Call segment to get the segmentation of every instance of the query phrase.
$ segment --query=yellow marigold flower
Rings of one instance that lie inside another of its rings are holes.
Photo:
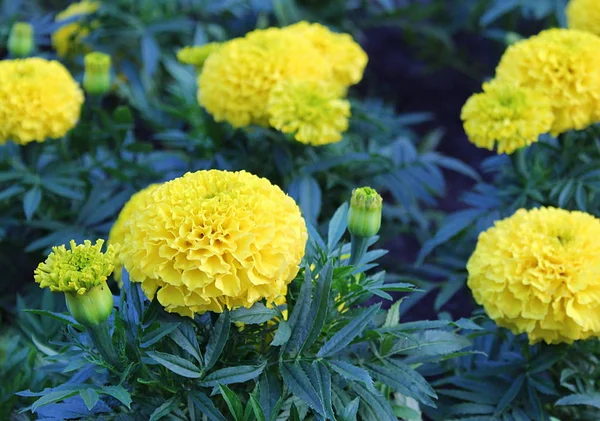
[[[145,207],[134,212],[127,224],[120,257],[133,282],[141,282],[145,294],[152,299],[155,295],[167,311],[187,316],[208,311],[222,312],[224,308],[249,307],[263,298],[269,303],[286,294],[288,284],[297,274],[307,240],[307,229],[298,207],[291,198],[267,180],[245,172],[231,172],[212,170],[193,172],[161,185],[149,195]]]
[[[270,125],[280,131],[293,134],[296,140],[305,144],[322,145],[337,142],[342,139],[342,133],[348,129],[348,119],[350,115],[350,104],[347,100],[339,98],[336,88],[328,84],[308,81],[289,80],[278,83],[272,91],[270,95],[267,107]]]
[[[79,22],[75,21],[62,26],[52,34],[52,43],[59,56],[64,57],[71,51],[75,50],[85,37],[89,35],[89,29],[81,26]],[[76,16],[81,16],[82,18],[95,12],[100,8],[100,1],[89,1],[85,0],[77,3],[73,3],[66,9],[58,14],[55,21],[60,22]]]
[[[509,218],[496,222],[495,226],[480,234],[476,248],[467,265],[469,275],[468,284],[476,300],[499,325],[510,329],[516,334],[527,333],[531,344],[542,340],[549,344],[562,342],[571,343],[576,340],[600,335],[600,241],[600,220],[591,215],[577,211],[571,212],[555,208],[542,208],[529,210],[521,209]]]
[[[593,33],[600,36],[600,3],[595,0],[570,0],[570,1],[566,9],[566,15],[569,28]]]
[[[185,64],[189,64],[194,66],[199,73],[201,71],[206,60],[211,54],[217,51],[221,48],[222,44],[217,42],[214,42],[199,46],[187,46],[183,48],[177,52],[177,59],[181,62]]]
[[[317,23],[310,23],[303,21],[283,29],[292,32],[308,39],[321,53],[329,62],[333,68],[335,78],[337,82],[344,86],[349,86],[357,83],[362,79],[364,71],[368,61],[368,56],[362,48],[349,34],[332,32],[326,27]]]
[[[126,224],[131,220],[133,214],[139,210],[144,209],[147,200],[153,192],[157,189],[160,184],[152,184],[147,187],[132,195],[128,202],[123,207],[109,233],[108,244],[122,245],[124,242],[125,233],[127,232]],[[122,267],[117,258],[113,277],[121,288],[122,285]]]
[[[550,131],[554,118],[551,102],[545,94],[508,82],[495,82],[483,84],[484,92],[472,95],[464,105],[461,114],[461,118],[464,122],[464,128],[470,141],[479,147],[493,150],[497,144],[497,152],[510,154],[537,141],[540,135]]]
[[[50,61],[40,58],[27,58],[29,59],[6,60],[0,61],[0,145],[10,140],[20,144],[25,144],[33,141],[42,142],[47,138],[59,138],[63,136],[77,124],[84,99],[82,91],[64,66],[56,61]]]
[[[250,33],[243,38],[238,38],[223,44],[221,48],[209,56],[205,62],[199,79],[198,102],[218,121],[226,121],[237,128],[255,124],[268,124],[267,108],[270,92],[279,81],[290,79],[307,80],[331,80],[333,72],[332,67],[316,48],[307,40],[291,33],[287,33],[278,28],[270,28],[266,30],[257,30]]]
[[[109,245],[105,254],[101,251],[105,240],[98,239],[94,245],[88,240],[84,240],[84,244],[77,245],[74,240],[70,240],[70,251],[64,245],[53,247],[46,261],[39,264],[34,273],[34,278],[41,288],[48,288],[52,291],[71,293],[82,295],[95,287],[104,284],[114,269],[114,262],[119,246]]]
[[[600,96],[600,38],[588,32],[565,29],[550,29],[530,38],[511,45],[504,54],[496,70],[498,79],[536,90],[545,94],[550,98],[555,116],[551,131],[555,135],[573,129],[583,129],[598,120],[597,112]]]

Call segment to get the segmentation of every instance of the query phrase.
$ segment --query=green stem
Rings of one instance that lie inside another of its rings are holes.
[[[353,235],[351,237],[351,253],[349,261],[349,265],[355,266],[365,254],[367,250],[369,237],[361,237]]]
[[[88,326],[88,331],[93,343],[102,356],[105,361],[116,368],[120,368],[120,361],[118,355],[112,342],[112,339],[109,330],[108,324],[105,322],[98,325],[92,326]]]

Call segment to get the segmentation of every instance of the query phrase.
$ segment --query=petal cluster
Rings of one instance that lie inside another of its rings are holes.
[[[570,1],[566,9],[566,15],[569,29],[570,28],[593,33],[600,36],[600,3],[595,0],[570,0]]]
[[[52,43],[59,56],[63,57],[68,55],[71,51],[75,50],[80,43],[82,39],[89,35],[89,29],[81,25],[77,20],[63,25],[52,34]],[[95,12],[100,8],[100,1],[91,1],[85,0],[72,4],[56,16],[56,22],[60,22],[77,16],[82,18]]]
[[[467,265],[469,275],[468,284],[476,300],[499,325],[510,329],[515,333],[526,333],[531,343],[542,341],[549,343],[571,343],[576,340],[600,335],[600,241],[600,220],[586,213],[552,208],[540,208],[529,210],[521,209],[509,218],[496,222],[495,226],[480,234],[476,248]]]
[[[279,94],[286,87],[295,87],[301,82],[323,83],[329,86],[327,96],[335,91],[335,99],[343,99],[349,86],[360,81],[367,62],[367,56],[360,46],[347,34],[336,34],[321,25],[303,22],[284,28],[271,28],[250,32],[243,37],[234,39],[222,44],[216,51],[211,52],[203,63],[199,80],[198,101],[218,121],[226,121],[237,128],[255,124],[268,126],[270,120],[269,105],[272,92]],[[334,123],[338,128],[334,141],[341,140],[341,132],[347,129],[347,115],[342,123]],[[321,144],[332,142],[313,137],[304,143]],[[290,99],[298,97],[301,102],[307,97],[291,93]],[[296,108],[302,113],[306,105],[300,102]],[[192,54],[193,50],[184,50],[181,54]],[[314,136],[321,135],[315,131]]]
[[[554,118],[550,99],[544,94],[535,90],[509,82],[494,81],[483,85],[483,93],[474,94],[470,97],[462,108],[461,117],[464,123],[464,128],[470,141],[479,147],[492,150],[497,146],[497,152],[510,154],[537,141],[540,135],[550,131]]]
[[[348,119],[350,115],[350,104],[347,100],[338,98],[336,88],[327,83],[297,80],[281,81],[271,92],[267,107],[270,125],[281,132],[294,134],[295,139],[306,144],[321,145],[341,141],[342,133],[348,129]]]
[[[221,312],[226,308],[249,307],[259,300],[274,302],[286,294],[288,285],[297,274],[307,240],[307,229],[298,207],[292,199],[267,180],[245,172],[231,172],[212,170],[193,172],[161,185],[149,194],[142,209],[138,208],[125,223],[125,232],[120,258],[133,281],[142,283],[142,289],[149,298],[156,297],[166,310],[188,316],[208,311]]]
[[[46,261],[39,264],[34,273],[34,278],[41,288],[48,288],[52,291],[71,293],[82,295],[93,288],[106,282],[107,278],[114,271],[114,263],[118,247],[113,245],[108,246],[106,253],[101,252],[105,240],[97,240],[93,246],[89,239],[78,245],[71,239],[69,251],[64,245],[53,248]]]
[[[496,78],[538,91],[548,96],[552,104],[555,117],[551,131],[555,135],[574,129],[580,130],[598,121],[600,117],[598,111],[600,100],[600,37],[590,33],[571,29],[550,29],[530,38],[511,45],[504,54],[496,70]]]
[[[79,86],[64,66],[56,61],[50,61],[40,58],[27,58],[29,59],[6,60],[0,61],[0,145],[11,139],[20,145],[35,141],[42,142],[48,138],[59,138],[63,136],[76,125],[80,116],[81,107],[84,101],[84,96]]]

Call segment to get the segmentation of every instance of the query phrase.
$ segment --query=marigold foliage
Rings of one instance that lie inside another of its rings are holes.
[[[267,108],[269,116],[270,125],[280,131],[293,134],[295,139],[305,144],[322,145],[337,142],[342,139],[342,133],[348,129],[348,119],[350,115],[350,104],[347,100],[339,98],[335,87],[326,83],[293,80],[280,82],[271,92]]]
[[[120,257],[133,282],[141,282],[145,294],[152,299],[155,295],[166,310],[188,316],[208,311],[221,312],[226,308],[248,307],[262,299],[271,302],[286,295],[287,286],[297,274],[307,240],[307,229],[298,207],[292,199],[267,180],[245,172],[231,172],[213,170],[193,172],[161,185],[150,194],[144,208],[136,210],[128,222]]]
[[[75,126],[80,116],[80,112],[84,99],[81,89],[64,66],[56,61],[50,61],[40,58],[27,58],[29,59],[6,60],[0,61],[0,145],[10,140],[20,144],[25,144],[33,141],[42,142],[47,138],[60,138]]]
[[[600,220],[586,213],[552,208],[540,208],[531,210],[520,209],[513,216],[497,222],[495,226],[480,234],[476,248],[467,265],[469,274],[468,285],[472,291],[476,301],[484,307],[488,315],[501,326],[509,328],[515,333],[527,333],[531,343],[542,341],[550,344],[574,341],[600,335],[600,241]]]
[[[497,152],[510,154],[537,141],[540,135],[550,131],[554,118],[551,102],[547,96],[540,92],[508,82],[494,82],[483,84],[484,92],[472,95],[464,105],[461,114],[461,118],[464,122],[464,128],[470,141],[479,147],[493,150],[497,145]]]
[[[128,201],[123,207],[109,233],[108,244],[123,245],[125,234],[127,230],[126,225],[131,219],[132,215],[136,212],[145,208],[146,206],[146,202],[152,193],[157,189],[160,184],[152,184],[147,187],[132,195]],[[122,285],[122,267],[118,261],[115,264],[114,278],[121,287]]]
[[[40,263],[34,273],[34,278],[41,288],[50,288],[50,290],[68,293],[76,293],[81,295],[105,282],[114,269],[114,263],[119,246],[109,245],[105,254],[101,251],[105,240],[98,239],[94,245],[87,239],[83,244],[77,245],[74,240],[70,240],[70,250],[66,249],[65,245],[54,247],[45,262]]]
[[[600,35],[600,3],[595,0],[570,0],[570,1],[566,9],[566,15],[569,28],[585,31]]]
[[[550,99],[555,117],[551,132],[556,135],[572,129],[580,130],[599,120],[600,80],[600,38],[590,33],[569,29],[550,29],[530,38],[511,45],[504,54],[496,70],[496,78],[506,82],[511,82],[546,94]]]
[[[81,43],[82,39],[89,35],[89,29],[80,25],[81,24],[76,21],[62,26],[52,34],[52,43],[59,56],[63,57],[68,55],[72,51],[76,49]],[[60,22],[76,16],[84,17],[93,13],[99,9],[100,5],[100,1],[89,1],[85,0],[80,2],[72,4],[56,16],[56,22]]]

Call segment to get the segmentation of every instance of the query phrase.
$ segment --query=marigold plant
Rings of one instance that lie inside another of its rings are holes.
[[[468,284],[476,300],[499,325],[510,329],[515,333],[526,333],[531,343],[542,341],[550,344],[563,342],[570,343],[576,340],[600,335],[600,285],[597,280],[600,269],[600,220],[586,213],[555,208],[541,208],[529,210],[521,209],[510,217],[495,223],[494,227],[480,234],[476,248],[467,265],[469,275]]]
[[[71,51],[75,51],[81,42],[89,33],[89,29],[83,26],[77,21],[64,24],[52,34],[52,43],[58,55],[62,57],[67,56]],[[77,16],[82,18],[95,12],[100,8],[100,1],[91,1],[85,0],[72,4],[56,16],[56,22],[60,22]]]

